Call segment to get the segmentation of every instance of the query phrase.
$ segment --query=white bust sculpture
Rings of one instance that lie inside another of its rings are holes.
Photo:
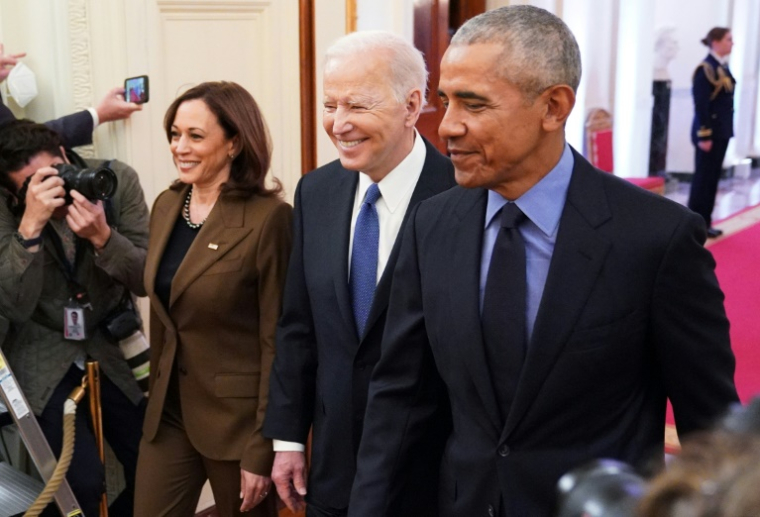
[[[669,80],[670,76],[667,68],[670,61],[672,61],[678,53],[679,47],[678,43],[674,35],[675,31],[674,27],[669,26],[660,28],[656,31],[654,69],[654,80]]]

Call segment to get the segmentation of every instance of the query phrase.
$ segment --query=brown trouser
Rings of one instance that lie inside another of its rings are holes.
[[[165,411],[155,439],[149,442],[144,439],[140,442],[135,491],[135,515],[157,517],[192,517],[195,513],[204,483],[208,478],[212,489],[218,514],[222,517],[244,516],[253,517],[277,517],[277,512],[274,486],[267,497],[250,512],[240,513],[240,467],[238,461],[219,461],[210,459],[200,454],[191,444],[180,419],[172,412]]]

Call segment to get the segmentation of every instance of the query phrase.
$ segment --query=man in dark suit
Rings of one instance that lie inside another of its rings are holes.
[[[92,144],[92,132],[101,123],[118,120],[126,119],[134,112],[142,109],[142,105],[126,102],[123,97],[123,88],[117,87],[107,93],[95,108],[90,108],[46,122],[45,125],[59,134],[64,147],[70,148]],[[0,102],[0,124],[17,119],[9,108]]]
[[[663,451],[666,398],[672,400],[679,434],[704,428],[738,398],[733,383],[734,358],[729,345],[728,325],[711,255],[703,246],[706,231],[700,217],[685,208],[596,169],[565,142],[564,126],[574,104],[581,71],[580,53],[572,33],[559,18],[539,8],[523,5],[495,9],[472,19],[459,29],[442,61],[439,93],[447,110],[438,132],[447,141],[459,186],[419,204],[409,216],[393,280],[381,358],[373,373],[349,516],[391,516],[403,460],[419,445],[419,430],[440,404],[450,405],[454,425],[442,459],[438,515],[445,516],[553,516],[557,480],[568,471],[595,458],[613,458],[638,465]],[[436,379],[445,383],[448,401],[441,398]]]
[[[273,368],[264,435],[273,439],[276,453],[272,476],[281,497],[292,510],[302,509],[307,489],[304,447],[311,427],[313,434],[307,500],[309,517],[345,515],[355,470],[355,458],[361,435],[370,374],[379,357],[392,273],[398,251],[397,237],[410,209],[420,201],[455,186],[451,163],[417,133],[414,127],[424,104],[427,74],[421,53],[404,39],[386,32],[358,32],[339,39],[327,52],[324,79],[324,126],[341,158],[305,175],[295,193],[294,246],[285,287],[283,313],[278,327],[277,354]],[[406,493],[395,515],[427,515],[436,492],[437,477],[409,474]],[[435,457],[439,457],[443,434],[432,430],[426,445],[417,451],[428,474]],[[447,423],[445,412],[437,416],[445,430]]]
[[[56,119],[45,123],[49,128],[54,130],[61,136],[63,145],[68,148],[92,143],[93,118],[87,110],[79,112]],[[0,102],[0,125],[10,121],[16,120],[16,118],[9,108]]]
[[[117,87],[108,92],[96,108],[92,108],[46,122],[45,125],[57,132],[61,137],[63,146],[69,148],[91,144],[93,131],[100,123],[128,118],[135,111],[143,109],[139,104],[127,102],[123,98],[124,89]],[[25,57],[26,53],[6,54],[2,43],[0,43],[0,84],[4,81],[20,58]],[[17,119],[9,108],[0,101],[0,124]]]
[[[695,111],[691,131],[691,140],[695,147],[695,171],[691,185],[688,206],[703,217],[708,228],[708,237],[716,238],[722,234],[722,230],[712,227],[712,214],[724,160],[729,141],[733,134],[734,93],[736,82],[728,67],[728,58],[733,46],[732,34],[728,28],[714,27],[701,42],[710,48],[710,52],[694,71],[692,91]]]

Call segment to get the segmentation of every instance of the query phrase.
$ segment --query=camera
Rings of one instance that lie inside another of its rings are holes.
[[[101,325],[101,329],[108,340],[112,342],[118,342],[130,336],[141,327],[141,319],[133,308],[128,310],[121,310],[116,313],[111,315],[104,320]]]
[[[117,178],[113,170],[105,166],[100,166],[92,168],[80,168],[74,165],[64,163],[52,165],[58,172],[59,176],[64,180],[65,198],[65,204],[71,204],[73,200],[70,193],[72,189],[77,190],[89,200],[93,202],[100,200],[104,201],[111,198],[115,193],[118,185]]]
[[[557,484],[558,496],[558,510],[555,517],[635,517],[638,502],[643,496],[647,486],[644,478],[637,474],[632,467],[620,461],[609,459],[599,459],[580,466],[562,476]]]

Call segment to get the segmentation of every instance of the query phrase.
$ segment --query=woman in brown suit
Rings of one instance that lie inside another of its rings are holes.
[[[267,401],[270,368],[275,354],[275,329],[281,303],[281,295],[291,244],[291,207],[279,199],[280,186],[267,187],[265,181],[270,163],[270,146],[266,126],[254,98],[238,84],[227,82],[203,83],[178,97],[168,109],[164,124],[179,179],[156,199],[152,212],[144,282],[150,299],[151,386],[138,462],[135,516],[193,516],[204,482],[209,478],[219,514],[226,517],[254,510],[246,515],[273,516],[278,512],[269,476],[273,459],[272,444],[260,434]]]

